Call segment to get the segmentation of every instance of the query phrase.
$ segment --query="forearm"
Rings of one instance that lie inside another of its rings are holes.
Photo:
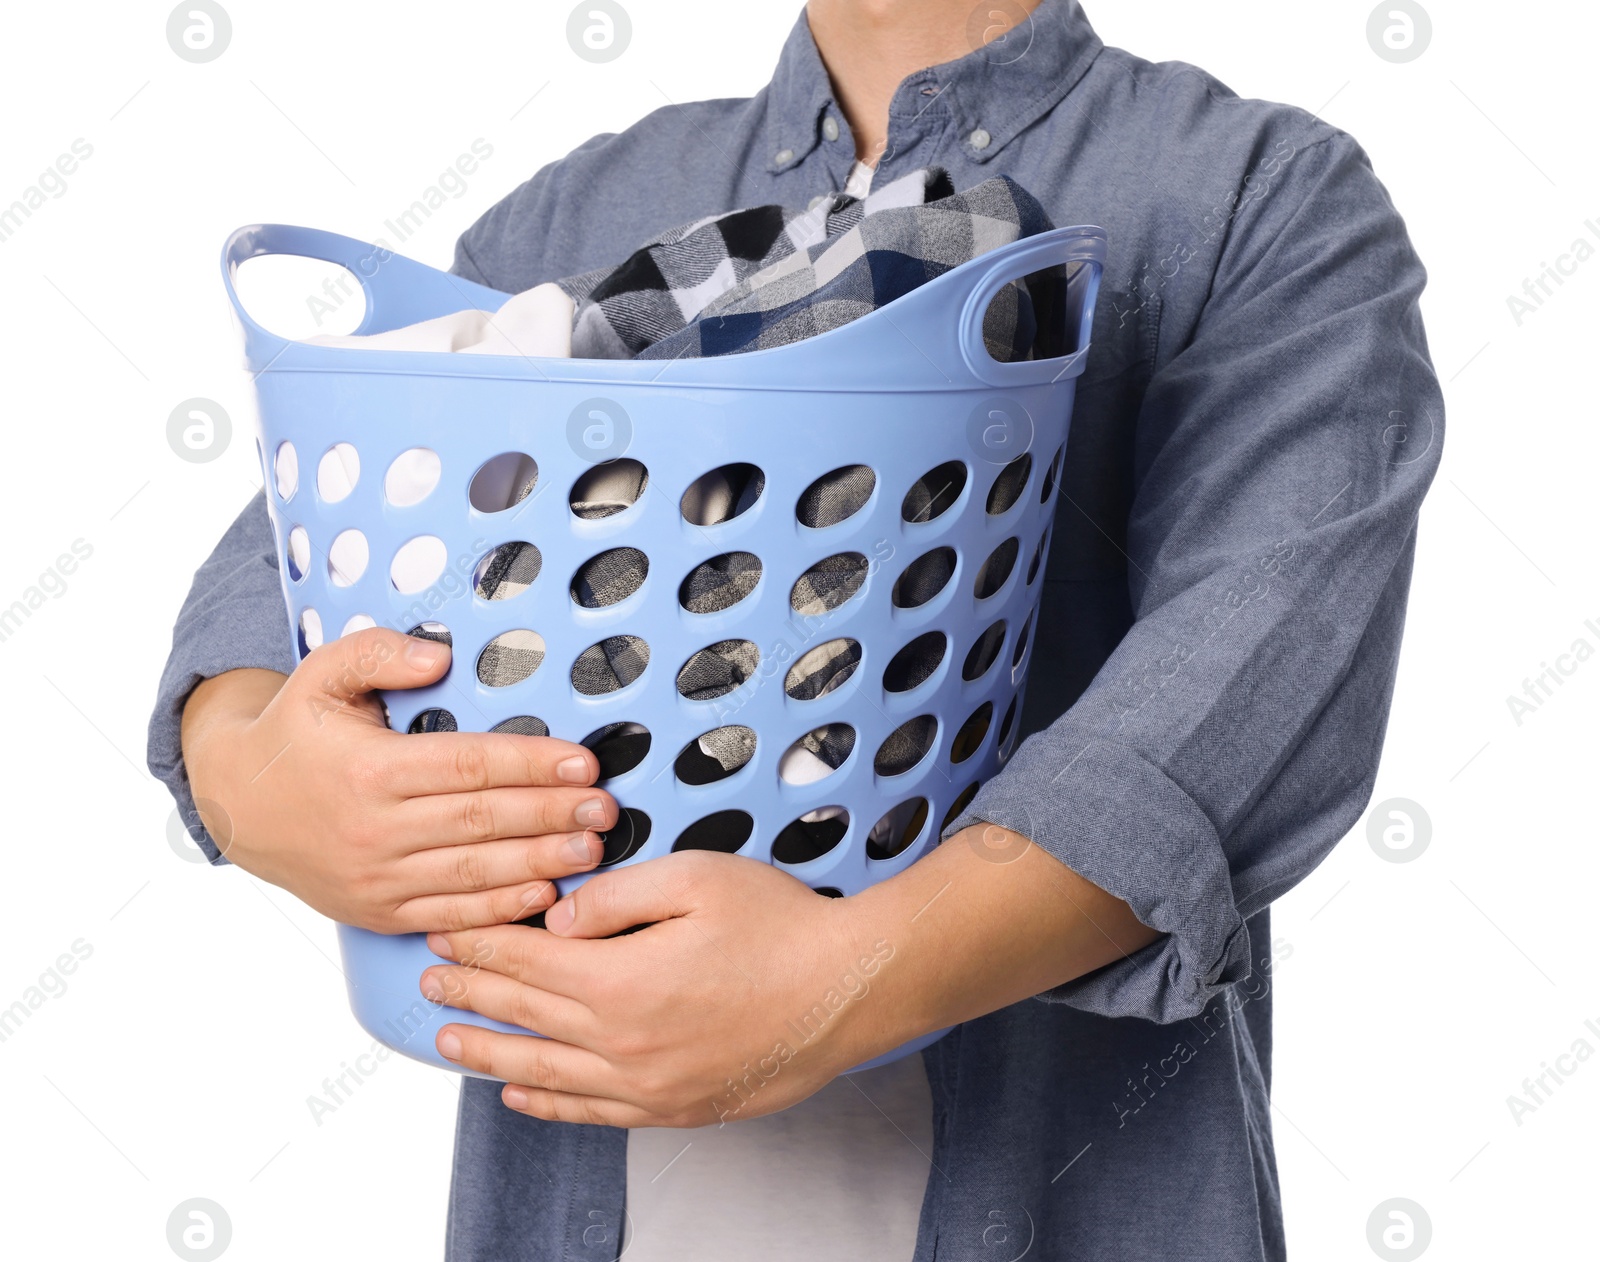
[[[215,748],[218,739],[227,739],[227,734],[258,718],[281,689],[289,677],[276,671],[256,668],[242,668],[225,672],[198,684],[184,704],[181,722],[181,746],[191,783],[203,785],[207,777],[207,750]]]
[[[873,1003],[857,1005],[856,1037],[871,1055],[926,1032],[976,1018],[1085,975],[1144,947],[1161,935],[1138,921],[1127,904],[1079,875],[1023,836],[981,823],[963,830],[906,870],[846,901],[847,939],[853,951],[884,960],[871,980]]]

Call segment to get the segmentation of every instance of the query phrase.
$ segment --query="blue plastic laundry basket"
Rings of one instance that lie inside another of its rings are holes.
[[[844,833],[826,854],[784,868],[815,888],[850,895],[911,865],[1014,748],[1075,384],[1083,369],[1106,242],[1101,228],[1062,228],[985,253],[853,323],[790,346],[725,357],[674,361],[610,361],[335,348],[284,340],[253,321],[233,288],[237,267],[258,255],[297,255],[344,266],[362,284],[368,307],[358,333],[380,332],[465,309],[496,310],[509,296],[339,234],[260,224],[237,231],[224,246],[223,269],[257,395],[263,468],[296,651],[370,621],[408,632],[424,622],[449,629],[455,652],[448,677],[430,688],[385,694],[391,726],[405,732],[445,709],[463,731],[533,715],[558,737],[578,741],[614,723],[641,724],[650,734],[644,760],[605,784],[627,811],[608,839],[608,861],[636,862],[666,854],[710,817],[749,831],[738,853],[771,863],[774,839],[802,815],[830,806]],[[436,1053],[433,1036],[450,1021],[528,1032],[423,1000],[418,977],[435,959],[421,935],[386,936],[341,925],[340,938],[353,1011],[369,1033],[403,1055],[460,1072]],[[1067,355],[1047,360],[996,362],[981,334],[988,303],[1013,279],[1064,264]],[[762,572],[750,595],[719,612],[691,613],[679,603],[679,584],[697,565],[732,551],[755,554]],[[685,492],[708,472],[735,465],[759,469],[762,491],[745,512],[713,526],[693,525],[679,509]],[[635,547],[649,559],[644,584],[609,608],[581,608],[568,591],[573,573],[599,553]],[[698,651],[731,640],[755,645],[757,667],[737,690],[711,701],[679,694],[678,669]],[[578,517],[568,493],[599,461],[641,461],[649,478],[636,503],[601,520]],[[755,754],[734,774],[710,784],[684,783],[674,761],[698,737],[729,724],[754,730]],[[643,674],[618,691],[585,696],[571,672],[583,651],[614,636],[635,636],[648,647]],[[817,529],[801,523],[795,507],[810,484],[845,465],[872,470],[872,494],[848,519]],[[809,784],[786,783],[777,772],[783,751],[805,734],[838,723],[854,729],[853,751],[833,773]],[[840,555],[866,561],[858,590],[820,616],[796,613],[790,594],[808,568]],[[511,599],[482,600],[473,587],[480,561],[508,542],[532,543],[543,559],[537,579]],[[840,639],[860,646],[855,668],[843,685],[810,700],[790,695],[790,672],[803,654]],[[483,649],[506,632],[535,633],[545,656],[524,682],[491,689],[478,678]],[[385,471],[416,448],[437,453],[439,482],[419,503],[390,503]],[[938,549],[954,551],[953,574],[938,594],[911,609],[896,603],[896,578]],[[527,476],[536,465],[534,493],[503,511],[481,512],[470,500],[480,469]],[[416,539],[444,568],[421,593],[396,590],[389,559]],[[885,667],[912,642],[938,667],[907,692],[885,690]],[[319,491],[317,469],[335,445],[360,468],[350,492],[331,503]],[[361,531],[369,559],[361,575],[329,572],[329,547],[345,531]],[[880,775],[875,755],[892,735],[928,746],[909,771]],[[912,512],[906,492],[929,472],[944,495]],[[933,1033],[871,1063],[880,1064],[933,1042]]]

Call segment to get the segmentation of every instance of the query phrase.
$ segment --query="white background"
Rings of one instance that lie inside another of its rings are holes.
[[[201,1195],[223,1204],[235,1228],[229,1259],[439,1256],[456,1080],[395,1057],[319,1126],[305,1101],[370,1043],[347,1014],[331,926],[279,890],[180,858],[166,841],[171,800],[143,768],[144,727],[173,618],[196,566],[257,484],[248,393],[216,271],[224,235],[247,221],[298,221],[372,238],[479,137],[495,154],[405,248],[444,267],[458,232],[546,161],[671,101],[750,94],[766,80],[796,8],[632,0],[633,45],[611,65],[581,62],[564,42],[567,4],[395,0],[382,6],[228,0],[233,42],[216,62],[189,65],[167,47],[165,4],[9,5],[0,52],[0,206],[82,137],[94,154],[0,249],[0,392],[6,447],[0,606],[11,603],[79,538],[93,554],[0,649],[5,701],[7,856],[0,1007],[10,1004],[80,938],[93,954],[0,1048],[2,1252],[15,1257],[171,1258],[164,1224],[178,1202]],[[1600,20],[1593,5],[1432,3],[1433,45],[1410,65],[1385,63],[1366,44],[1367,2],[1098,0],[1088,12],[1107,43],[1203,66],[1239,92],[1313,109],[1363,142],[1432,273],[1423,311],[1449,407],[1448,453],[1424,514],[1405,650],[1376,799],[1411,798],[1432,818],[1432,844],[1412,863],[1384,862],[1359,827],[1277,911],[1275,1119],[1292,1255],[1304,1259],[1367,1258],[1367,1215],[1390,1196],[1416,1200],[1433,1222],[1432,1258],[1592,1257],[1600,1057],[1582,1063],[1548,1103],[1516,1124],[1505,1100],[1582,1036],[1600,1051],[1594,936],[1597,657],[1519,726],[1505,700],[1581,636],[1600,649],[1600,591],[1594,559],[1600,258],[1587,263],[1519,327],[1506,300],[1600,218],[1593,93]],[[232,445],[211,464],[180,461],[166,443],[168,412],[193,395],[218,400],[235,420]]]

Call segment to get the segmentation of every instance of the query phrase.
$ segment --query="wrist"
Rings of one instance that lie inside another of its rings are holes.
[[[853,1068],[940,1026],[927,1009],[923,988],[912,978],[915,934],[906,932],[904,918],[894,914],[894,902],[869,890],[834,904],[839,924],[834,949],[830,954],[832,969],[817,978],[820,1007],[834,1012],[829,1023],[833,1028],[832,1053],[840,1073]]]

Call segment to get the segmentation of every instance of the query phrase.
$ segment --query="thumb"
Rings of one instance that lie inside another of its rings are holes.
[[[447,671],[452,651],[447,643],[405,635],[391,629],[369,628],[322,645],[305,658],[292,678],[325,699],[335,709],[377,689],[392,690],[416,688],[438,681]]]
[[[573,938],[606,938],[634,928],[685,915],[691,909],[685,900],[674,898],[664,886],[658,859],[595,875],[545,911],[544,928],[559,936]]]

